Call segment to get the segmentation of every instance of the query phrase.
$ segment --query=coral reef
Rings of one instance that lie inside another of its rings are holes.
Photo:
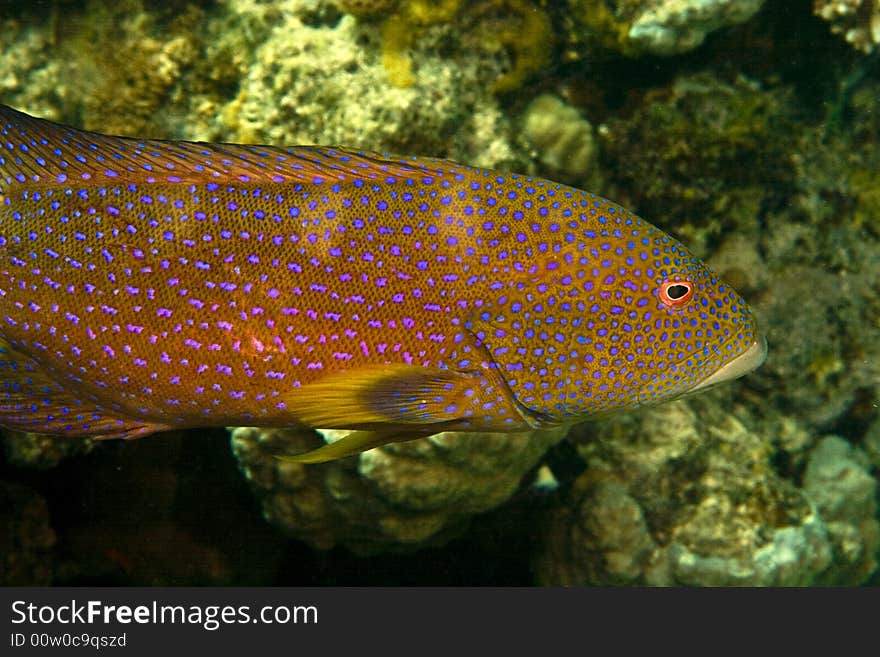
[[[615,0],[611,2],[591,0],[568,0],[565,18],[570,18],[569,41],[579,51],[612,50],[628,56],[648,54],[666,56],[682,53],[700,46],[708,34],[721,28],[735,25],[750,19],[761,7],[764,0]]]
[[[840,35],[855,48],[866,53],[873,52],[880,40],[880,3],[876,0],[814,0],[814,13],[830,23],[832,32]]]
[[[551,516],[546,548],[537,561],[540,582],[555,585],[615,584],[688,585],[801,585],[813,583],[853,584],[864,581],[876,565],[878,526],[873,498],[876,486],[863,465],[854,461],[845,442],[828,438],[813,451],[802,491],[778,475],[771,466],[772,445],[748,429],[740,420],[721,410],[711,399],[671,404],[598,426],[596,439],[580,448],[590,467],[576,482],[567,499]]]
[[[594,0],[568,0],[567,7],[564,17],[569,24],[566,33],[566,40],[572,51],[568,56],[575,59],[585,54],[600,51],[615,51],[627,55],[636,55],[635,47],[629,41],[628,33],[631,23],[635,18],[640,8],[639,0],[631,2],[598,2]]]
[[[770,407],[794,415],[814,429],[831,426],[851,408],[862,394],[870,395],[877,385],[878,329],[865,322],[870,307],[865,305],[874,293],[870,282],[857,276],[845,276],[816,266],[791,265],[772,269],[773,283],[760,298],[759,309],[767,319],[768,339],[773,346],[773,357],[753,383],[759,389],[765,391]],[[879,275],[876,266],[862,260],[865,274]],[[797,224],[780,227],[780,231],[795,232]],[[809,331],[802,330],[806,322],[811,326]]]
[[[549,16],[541,8],[524,0],[498,0],[497,4],[512,15],[512,19],[506,16],[499,29],[490,29],[489,33],[501,48],[509,49],[513,54],[514,65],[512,69],[497,78],[492,86],[493,91],[500,93],[512,92],[518,89],[533,75],[547,67],[550,62],[550,55],[554,41],[554,37]]]
[[[49,524],[49,515],[45,500],[32,490],[24,486],[10,482],[0,481],[0,586],[45,586],[51,582],[53,568],[52,551],[56,541],[55,534]]]
[[[471,516],[498,506],[515,492],[526,472],[534,467],[548,447],[564,437],[561,431],[536,432],[529,434],[473,434],[441,433],[426,439],[386,446],[340,461],[310,467],[276,460],[275,455],[301,452],[321,444],[317,433],[308,430],[239,428],[232,431],[231,445],[243,472],[261,500],[265,517],[289,535],[325,550],[340,543],[359,555],[441,544],[462,531]],[[322,432],[330,442],[341,432]]]
[[[0,86],[6,102],[39,115],[109,132],[179,138],[284,144],[309,143],[336,144],[381,151],[447,154],[476,164],[506,166],[528,160],[510,141],[510,122],[493,98],[492,86],[526,65],[526,57],[514,65],[501,45],[484,48],[476,57],[455,52],[478,41],[477,24],[460,35],[451,22],[442,22],[443,11],[457,13],[456,3],[406,2],[410,15],[435,29],[426,29],[405,53],[417,66],[418,78],[410,89],[389,86],[379,32],[373,22],[362,23],[322,2],[299,0],[265,3],[248,0],[224,0],[215,12],[192,4],[175,13],[134,0],[111,4],[90,1],[82,13],[72,11],[55,33],[35,19],[9,18],[0,41]]]
[[[442,0],[438,2],[431,2],[427,0],[404,0],[398,11],[389,16],[381,27],[382,43],[382,59],[388,78],[392,85],[399,87],[408,87],[413,85],[416,79],[413,69],[413,63],[409,52],[424,33],[426,28],[432,25],[448,23],[454,19],[459,10],[461,0]]]
[[[210,72],[200,67],[205,12],[197,3],[186,3],[182,6],[146,6],[139,0],[106,3],[90,0],[82,7],[65,7],[53,2],[42,13],[28,14],[6,19],[0,44],[0,69],[5,75],[0,85],[5,102],[50,119],[69,122],[111,133],[135,135],[182,136],[181,119],[192,112],[189,101],[203,98]],[[216,88],[221,82],[213,79]]]

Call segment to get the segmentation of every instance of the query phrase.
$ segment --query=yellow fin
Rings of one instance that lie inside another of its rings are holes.
[[[341,372],[290,392],[284,397],[287,407],[298,421],[313,428],[357,429],[369,425],[432,425],[462,419],[469,400],[480,384],[480,374],[404,365],[384,365]]]
[[[446,427],[435,427],[430,430],[415,429],[405,427],[371,431],[353,431],[337,441],[298,455],[275,455],[280,461],[305,464],[321,463],[353,455],[376,447],[395,442],[403,442],[429,436],[444,431]]]

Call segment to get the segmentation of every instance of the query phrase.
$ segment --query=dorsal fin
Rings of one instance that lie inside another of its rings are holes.
[[[454,175],[468,167],[450,161],[428,158],[403,157],[312,146],[297,146],[286,148],[179,141],[147,140],[103,135],[73,128],[25,114],[0,104],[0,192],[7,193],[18,184],[30,188],[85,181],[92,184],[173,182],[198,183],[214,180],[275,183],[289,182],[314,184],[357,179],[369,180],[395,178],[419,180]]]

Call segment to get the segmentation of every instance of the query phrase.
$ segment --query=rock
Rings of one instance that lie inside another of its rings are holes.
[[[359,555],[441,544],[462,530],[470,516],[499,506],[517,490],[524,475],[535,465],[549,446],[563,438],[562,430],[513,434],[469,434],[446,432],[420,440],[389,445],[338,461],[308,466],[279,461],[274,455],[304,451],[320,444],[318,433],[306,430],[239,428],[233,430],[231,444],[243,472],[261,500],[265,517],[287,534],[324,550],[340,543]],[[331,440],[344,432],[322,432]]]
[[[727,585],[805,585],[824,574],[833,559],[832,542],[824,522],[803,492],[776,474],[770,464],[771,445],[704,396],[689,402],[675,402],[596,426],[598,436],[580,449],[589,466],[576,482],[567,499],[551,515],[545,548],[536,561],[539,583],[546,585],[613,585],[628,584],[710,586]]]

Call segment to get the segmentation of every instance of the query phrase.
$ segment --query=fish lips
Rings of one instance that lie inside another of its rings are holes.
[[[765,361],[768,350],[768,345],[766,337],[762,335],[753,341],[751,345],[741,354],[718,369],[689,390],[687,394],[703,391],[724,382],[736,379],[758,368]]]
[[[674,394],[664,399],[648,399],[643,385],[639,392],[639,406],[650,406],[666,401],[688,397],[715,387],[720,384],[740,377],[758,368],[766,359],[768,348],[766,337],[762,335],[753,340],[751,344],[740,354],[714,371],[696,384],[682,391],[678,394]]]

